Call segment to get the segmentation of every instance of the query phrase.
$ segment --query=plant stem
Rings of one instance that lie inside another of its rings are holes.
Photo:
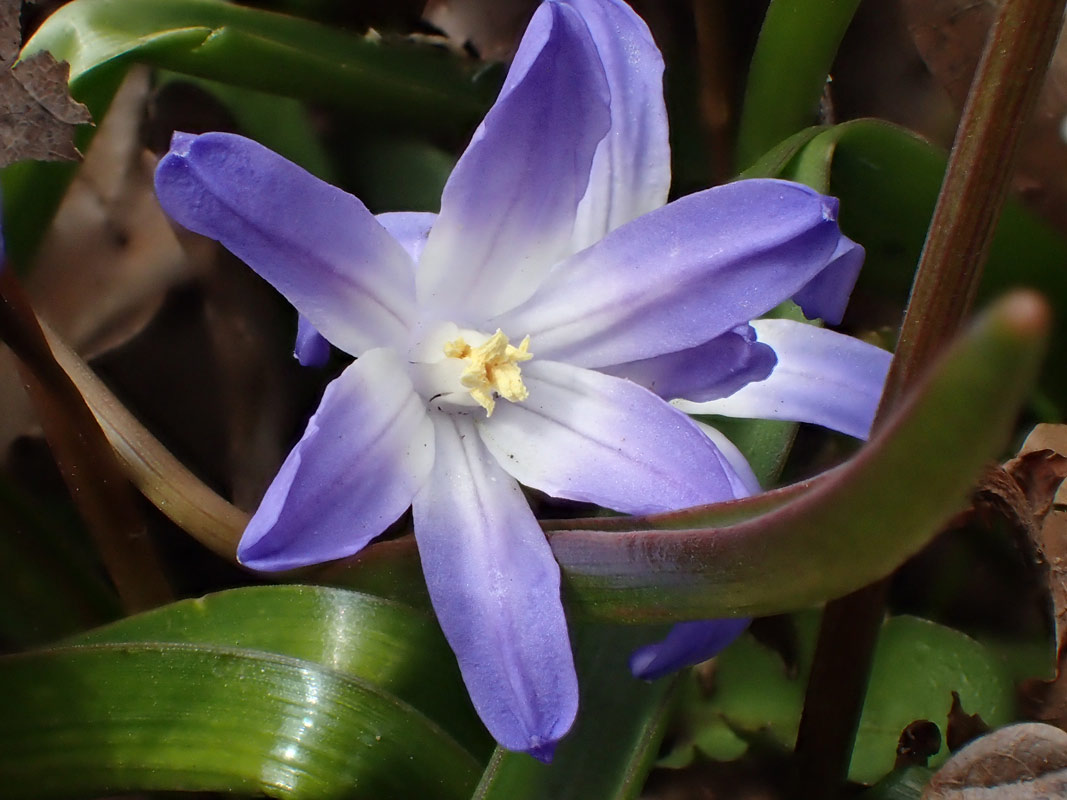
[[[972,305],[1009,185],[1022,130],[1035,105],[1063,19],[1065,0],[1004,0],[989,36],[968,96],[921,257],[902,326],[900,338],[875,423],[876,429],[959,329]],[[846,777],[880,624],[884,615],[887,584],[885,580],[826,605],[796,745],[797,785],[807,797],[834,797]]]

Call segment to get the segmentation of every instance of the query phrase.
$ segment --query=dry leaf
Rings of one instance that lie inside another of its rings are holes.
[[[0,168],[20,160],[77,160],[80,156],[72,141],[76,125],[92,122],[88,109],[70,97],[68,89],[69,68],[65,63],[57,62],[49,53],[41,52],[15,64],[20,44],[20,0],[0,0]]]
[[[1067,796],[1067,733],[1057,728],[1039,723],[1022,723],[1000,729],[973,742],[950,758],[932,778],[923,793],[923,800],[983,800],[994,796],[1003,800],[1023,800]]]
[[[490,60],[507,60],[513,53],[526,23],[538,4],[538,0],[428,0],[423,13],[423,18],[443,32],[458,46],[472,46],[483,59]]]
[[[928,720],[916,720],[905,727],[898,739],[894,769],[898,769],[911,766],[926,766],[928,759],[940,750],[942,741],[939,727],[934,723]]]
[[[36,311],[87,360],[122,343],[140,331],[155,314],[167,290],[204,272],[203,260],[187,256],[157,202],[152,183],[155,159],[140,146],[139,132],[148,90],[148,73],[135,68],[120,88],[44,239],[25,285]],[[32,415],[15,379],[11,354],[4,349],[0,355],[0,454],[5,453],[13,438],[33,430]]]
[[[1020,452],[1020,457],[1008,463],[1025,469],[1030,475],[1029,484],[1024,482],[1035,506],[1043,510],[1033,531],[1035,549],[1047,568],[1047,580],[1054,611],[1057,664],[1056,677],[1051,681],[1036,679],[1025,682],[1021,688],[1028,715],[1067,730],[1067,492],[1062,479],[1062,454],[1067,453],[1067,425],[1038,425],[1028,437]]]
[[[989,29],[995,17],[999,3],[994,0],[901,0],[915,45],[931,72],[948,93],[958,109],[962,108]],[[1014,185],[1037,210],[1059,225],[1067,224],[1067,141],[1063,138],[1067,116],[1067,38],[1062,36],[1053,57],[1037,107],[1023,135]]]
[[[966,744],[989,731],[989,726],[978,713],[969,714],[963,709],[958,692],[952,691],[952,704],[948,714],[946,737],[949,750],[955,752]]]

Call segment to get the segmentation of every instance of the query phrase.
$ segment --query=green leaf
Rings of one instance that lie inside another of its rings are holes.
[[[79,636],[53,649],[0,659],[0,680],[9,694],[0,741],[0,773],[5,776],[6,797],[60,797],[158,789],[236,791],[288,798],[437,796],[467,798],[475,786],[491,744],[469,703],[451,652],[431,616],[396,603],[345,591],[315,587],[277,586],[239,589],[173,604]]]
[[[900,732],[913,721],[927,719],[938,725],[945,741],[953,690],[958,693],[965,711],[979,714],[992,727],[1010,721],[1014,703],[1013,686],[999,659],[976,641],[959,632],[922,619],[902,616],[887,620],[881,630],[849,772],[849,780],[872,783],[893,770]],[[798,618],[800,649],[797,668],[790,673],[777,654],[746,635],[719,657],[716,667],[716,692],[702,707],[690,711],[690,717],[728,726],[744,738],[769,740],[786,750],[795,742],[816,633],[815,615],[807,614]],[[705,743],[701,749],[712,758],[730,758],[730,750],[714,750]],[[949,756],[945,745],[929,764],[936,767]]]
[[[855,296],[902,308],[909,291],[946,166],[945,153],[907,130],[883,121],[866,119],[849,122],[817,132],[779,176],[797,180],[841,199],[840,223],[847,234],[864,245],[867,255]],[[1058,368],[1067,358],[1067,241],[1027,211],[1016,201],[1008,200],[1001,218],[979,290],[979,301],[987,301],[1012,288],[1025,286],[1040,290],[1054,307],[1055,332],[1051,339],[1048,366],[1041,378],[1042,387],[1058,402],[1060,415],[1067,413],[1067,371]]]
[[[480,768],[472,756],[417,711],[371,685],[308,661],[256,651],[205,645],[147,643],[80,646],[9,657],[0,661],[0,680],[6,689],[4,724],[0,732],[0,764],[6,798],[40,800],[149,790],[230,791],[284,798],[371,797],[378,798],[442,797],[468,798]]]
[[[749,70],[739,126],[736,162],[739,169],[747,168],[777,143],[808,126],[814,121],[827,76],[841,40],[859,4],[859,0],[772,0],[767,11]]]
[[[359,37],[305,20],[214,0],[74,0],[50,16],[24,47],[23,56],[45,49],[71,65],[71,93],[92,104],[130,62],[138,61],[177,72],[301,99],[318,101],[362,113],[376,125],[400,123],[461,132],[475,125],[488,106],[495,86],[473,80],[475,67],[444,48],[417,44],[407,40],[385,41],[375,35]]]
[[[927,719],[938,724],[942,732],[942,748],[929,764],[935,767],[947,760],[947,723],[953,690],[959,694],[962,707],[968,714],[978,713],[990,727],[997,727],[1012,721],[1015,703],[1013,684],[999,659],[979,643],[959,632],[922,619],[903,616],[890,619],[883,627],[875,653],[875,661],[853,753],[849,778],[870,784],[892,769],[895,758],[895,749],[901,730],[916,719]]]
[[[573,639],[581,692],[579,718],[572,732],[561,742],[550,766],[498,747],[472,800],[626,800],[637,796],[653,763],[664,729],[665,716],[672,704],[674,680],[644,683],[634,680],[628,668],[628,655],[634,649],[664,636],[664,628],[634,627],[587,624],[576,626]]]
[[[804,607],[842,595],[886,575],[923,546],[964,503],[978,474],[1005,444],[1041,358],[1049,322],[1045,305],[1035,295],[1019,294],[1001,301],[955,344],[889,422],[847,464],[796,490],[649,518],[566,521],[550,540],[563,572],[570,607],[597,618],[643,621],[765,615]],[[749,508],[760,514],[745,521],[713,527]]]
[[[366,681],[408,703],[443,726],[475,752],[488,752],[490,741],[471,707],[453,656],[432,615],[390,600],[354,592],[313,586],[282,585],[236,589],[176,603],[120,621],[79,636],[66,643],[72,645],[139,642],[161,642],[201,644],[276,653],[311,662]]]
[[[187,83],[213,96],[233,118],[241,133],[253,139],[326,181],[336,183],[336,177],[328,155],[318,136],[303,104],[297,100],[216,81],[163,72],[157,79],[157,86],[163,87],[176,83]]]

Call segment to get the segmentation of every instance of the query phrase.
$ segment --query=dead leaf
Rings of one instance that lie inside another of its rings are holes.
[[[1019,800],[1067,796],[1067,733],[1057,728],[1039,723],[1022,723],[1000,729],[973,742],[950,758],[931,779],[922,795],[923,800],[977,800],[994,796],[1008,800]]]
[[[155,199],[152,178],[156,158],[142,149],[138,136],[149,88],[148,71],[134,68],[120,88],[52,222],[25,283],[36,312],[86,359],[111,349],[133,337],[155,315],[167,290],[204,273],[207,263],[192,250],[189,257]],[[16,437],[33,430],[33,417],[14,376],[11,354],[0,350],[0,455]]]
[[[513,53],[527,21],[538,4],[538,0],[428,0],[423,13],[423,18],[443,32],[458,46],[472,46],[483,60],[508,60]]]
[[[989,29],[995,17],[999,3],[994,0],[901,0],[915,45],[930,71],[951,97],[958,110],[962,108]],[[1067,37],[1061,37],[1051,63],[1036,109],[1023,134],[1014,186],[1035,209],[1057,224],[1067,224],[1067,141],[1064,137],[1064,124],[1067,119]]]
[[[1024,682],[1020,690],[1027,715],[1067,730],[1067,490],[1064,483],[1063,454],[1067,454],[1067,425],[1044,424],[1036,427],[1027,438],[1018,457],[1005,466],[1016,478],[1035,512],[1032,532],[1034,549],[1045,566],[1048,588],[1053,605],[1057,659],[1056,676],[1050,681],[1035,679]]]
[[[928,720],[916,720],[905,727],[898,740],[894,769],[898,769],[911,766],[926,766],[928,759],[939,751],[941,747],[941,735],[940,730],[936,724]]]
[[[80,156],[74,145],[73,136],[77,125],[93,122],[88,109],[71,98],[68,89],[69,66],[58,62],[48,52],[41,52],[16,63],[21,38],[19,22],[22,2],[18,0],[0,0],[0,168],[20,160],[77,160]]]
[[[952,704],[948,714],[946,737],[949,750],[955,752],[968,743],[989,731],[989,726],[979,714],[969,714],[963,709],[959,695],[956,691],[952,691]]]

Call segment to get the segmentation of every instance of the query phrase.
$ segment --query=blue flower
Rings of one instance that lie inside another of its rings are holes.
[[[839,318],[863,254],[838,231],[835,201],[794,183],[766,180],[728,184],[665,204],[670,178],[661,57],[644,23],[619,0],[546,0],[535,13],[496,101],[448,180],[438,215],[403,213],[374,216],[357,200],[249,140],[230,134],[176,135],[155,176],[159,201],[178,224],[222,242],[283,294],[331,344],[357,358],[328,387],[302,438],[285,461],[243,536],[237,556],[252,569],[281,570],[347,556],[358,551],[412,506],[418,548],[432,602],[479,714],[500,745],[546,759],[575,720],[578,690],[560,595],[560,572],[519,485],[637,515],[731,499],[757,488],[741,456],[720,436],[708,434],[668,400],[716,402],[774,373],[778,356],[749,322],[790,297],[812,316]]]

